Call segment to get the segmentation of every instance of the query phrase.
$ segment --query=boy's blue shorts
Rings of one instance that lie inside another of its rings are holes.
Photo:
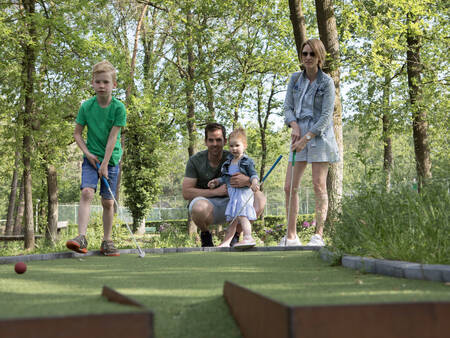
[[[97,189],[99,179],[98,170],[92,166],[85,156],[84,156],[82,167],[82,177],[80,189],[88,187],[92,188],[95,192]],[[108,165],[108,182],[113,193],[116,199],[116,190],[119,171],[119,164],[115,166]],[[105,199],[113,199],[108,189],[101,179],[100,191],[100,195]]]

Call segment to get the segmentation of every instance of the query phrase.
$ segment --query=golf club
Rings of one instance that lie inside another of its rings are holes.
[[[145,257],[145,252],[141,249],[136,240],[133,233],[128,224],[128,223],[125,222],[125,224],[132,238],[134,243],[137,248],[139,253],[138,256],[141,258]],[[113,194],[109,184],[106,178],[107,177],[102,176],[103,183],[104,183],[107,188],[113,199],[115,204],[118,211],[120,210],[120,207],[116,199]],[[97,169],[101,168],[100,167],[100,166],[97,162]]]
[[[269,175],[282,158],[282,155],[280,155],[274,163],[269,170],[264,176],[261,182],[260,187],[264,184],[264,182]],[[232,225],[245,207],[253,195],[250,195],[249,197],[241,208],[233,219],[229,224],[230,225]]]

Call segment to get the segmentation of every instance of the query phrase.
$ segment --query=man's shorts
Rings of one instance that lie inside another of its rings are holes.
[[[82,168],[82,176],[80,189],[88,187],[92,188],[95,192],[97,189],[99,177],[97,168],[94,168],[87,159],[88,158],[84,157]],[[118,177],[119,171],[119,164],[115,166],[108,165],[108,182],[113,193],[115,198]],[[100,195],[105,199],[113,200],[113,198],[110,193],[108,189],[101,179],[100,190]]]
[[[198,201],[201,200],[206,200],[212,204],[214,208],[213,211],[213,224],[217,225],[219,224],[223,224],[227,223],[225,215],[226,208],[228,204],[229,200],[229,197],[214,197],[210,198],[200,197],[202,196],[194,198],[190,203],[189,206],[189,214],[191,214],[193,205]]]

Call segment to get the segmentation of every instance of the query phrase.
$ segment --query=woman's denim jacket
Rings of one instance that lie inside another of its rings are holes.
[[[333,116],[335,96],[335,88],[333,80],[330,76],[326,74],[319,68],[316,80],[317,84],[316,90],[314,94],[313,115],[313,125],[310,131],[317,136],[327,138],[332,136],[334,139],[334,132],[329,133],[333,126]],[[294,73],[291,77],[288,85],[284,104],[285,122],[288,126],[293,121],[297,121],[298,117],[295,112],[300,111],[301,107],[299,107],[301,94],[306,86],[308,85],[309,80],[306,76],[306,71]]]
[[[251,158],[244,154],[242,158],[238,162],[239,169],[241,173],[245,175],[250,177],[250,183],[254,178],[258,178],[258,177],[253,160]],[[228,184],[230,180],[231,176],[229,173],[229,168],[234,155],[230,154],[227,159],[223,164],[221,170],[222,175],[219,179],[219,185],[226,183]]]

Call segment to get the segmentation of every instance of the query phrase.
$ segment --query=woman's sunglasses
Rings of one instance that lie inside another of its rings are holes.
[[[315,53],[313,52],[308,52],[310,53],[306,52],[304,52],[306,51],[302,52],[302,56],[306,57],[306,55],[307,57],[309,53],[309,55],[309,56],[314,57],[315,57]]]

